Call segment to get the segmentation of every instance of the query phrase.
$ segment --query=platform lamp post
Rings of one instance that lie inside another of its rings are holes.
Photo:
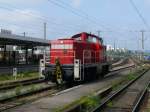
[[[44,22],[44,40],[46,40],[46,32],[47,24],[48,23]],[[46,64],[46,47],[44,47],[44,64]]]
[[[44,77],[43,74],[44,69],[45,71],[46,58],[46,47],[44,45],[43,49],[44,47],[43,54],[43,59],[40,59],[39,62],[39,78],[43,78]],[[44,40],[46,40],[46,25],[47,25],[45,21],[44,23]]]
[[[46,47],[45,46],[41,49],[45,49],[43,51],[43,59],[40,59],[39,62],[39,78],[43,78],[44,76],[43,77],[43,72],[45,69],[46,60],[45,62],[46,58]],[[45,21],[44,24],[44,31],[43,29],[44,35],[44,40],[46,40],[46,25],[47,25]]]
[[[144,32],[146,31],[142,30],[140,31],[142,35],[141,43],[142,51],[141,56],[141,60],[144,60]]]
[[[23,32],[24,37],[26,37],[26,32]]]

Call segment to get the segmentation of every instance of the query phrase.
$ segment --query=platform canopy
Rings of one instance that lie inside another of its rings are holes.
[[[48,46],[49,44],[49,40],[45,40],[43,39],[30,37],[26,36],[22,36],[9,33],[5,33],[1,31],[0,34],[0,45],[13,45],[28,46]]]

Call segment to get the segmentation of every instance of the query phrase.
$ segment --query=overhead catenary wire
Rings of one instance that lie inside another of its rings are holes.
[[[3,4],[7,6],[8,7],[0,6],[0,8],[6,9],[4,10],[9,10],[10,12],[15,11],[17,13],[18,13],[28,16],[33,16],[33,17],[42,21],[42,23],[46,21],[49,25],[50,23],[50,28],[52,29],[56,28],[57,30],[57,28],[65,30],[65,32],[69,30],[76,31],[74,30],[79,31],[81,30],[80,27],[73,26],[69,24],[58,24],[60,23],[53,21],[55,20],[52,20],[49,18],[45,16],[41,15],[34,14],[33,12],[27,13],[21,12],[20,10],[22,9],[19,9],[11,5],[6,3],[7,4]],[[95,25],[98,25],[97,21],[91,20],[92,19],[88,17],[90,16],[82,11],[75,10],[79,12],[75,12],[75,14],[77,14],[79,16],[84,16],[82,17],[86,19],[87,20],[88,18],[88,21],[93,23],[93,21]],[[61,3],[62,3],[67,6],[69,7],[69,4],[66,3],[61,1]],[[36,26],[37,28],[37,23],[36,25],[32,25],[35,26]],[[2,4],[0,4],[0,5],[4,5]],[[38,27],[42,27],[40,26],[38,26]],[[57,1],[59,0],[55,0]]]
[[[61,0],[54,0],[58,2],[58,3],[62,3],[60,4],[64,5],[70,9],[80,14],[81,15],[82,15],[91,22],[97,25],[99,25],[103,28],[108,30],[109,28],[109,30],[111,29],[98,22],[99,20],[95,17],[90,15],[84,11],[74,8],[69,4]],[[51,1],[55,1],[53,0],[48,0]]]
[[[63,8],[63,9],[68,11],[74,14],[75,15],[80,17],[86,21],[90,22],[91,24],[92,22],[92,26],[94,23],[94,25],[99,27],[100,25],[101,27],[99,30],[99,28],[93,31],[100,30],[101,30],[103,32],[105,29],[105,32],[111,32],[109,31],[113,32],[117,32],[116,31],[121,34],[123,33],[119,32],[117,31],[119,30],[113,30],[107,26],[107,27],[103,25],[100,23],[99,24],[99,20],[93,16],[92,16],[81,10],[74,8],[69,4],[61,0],[48,0],[49,2],[61,8]]]
[[[42,26],[41,26],[38,24],[32,24],[34,23],[26,24],[19,24],[6,21],[8,22],[3,24],[10,25],[12,25],[19,28],[26,28],[26,30],[31,31],[36,31],[34,30],[38,31],[38,32],[43,30]],[[66,34],[66,32],[71,32],[69,31],[75,30],[67,27],[58,27],[57,25],[55,26],[56,25],[52,26],[49,28],[50,27],[47,28],[50,34],[51,33],[56,33],[56,30],[60,29],[62,30],[57,33],[59,34]],[[7,14],[11,19],[12,20],[17,20],[15,18],[11,18],[12,15],[10,15],[14,13],[10,13],[13,11],[11,9],[3,7],[0,6],[1,9],[4,9],[9,11],[11,12]],[[26,16],[26,13],[22,13],[25,14]],[[28,14],[27,16],[29,16]],[[53,30],[55,31],[52,31]]]
[[[129,0],[132,6],[142,21],[145,26],[146,26],[149,31],[150,29],[150,27],[146,20],[141,13],[137,7],[133,0]]]
[[[42,34],[42,31],[43,30],[42,27],[32,27],[31,25],[17,24],[17,23],[12,23],[12,22],[3,23],[3,25],[0,26],[1,28],[4,28],[4,25],[6,27],[5,25],[9,26],[8,25],[13,27],[14,26],[22,29],[22,28],[25,28],[24,30],[25,30],[25,32],[28,32],[29,34],[36,34],[39,33],[41,31]],[[56,33],[60,35],[61,34],[62,35],[62,34],[66,34],[65,32],[58,32],[55,30],[53,31],[50,28],[47,28],[47,30],[50,33],[54,34]],[[29,33],[29,32],[32,32],[32,33]],[[34,32],[34,33],[33,33]]]
[[[8,4],[5,4],[9,7],[5,7],[6,10],[10,10],[11,12],[15,9],[16,9],[15,12],[18,13],[28,16],[32,16],[37,19],[41,21],[42,21],[41,24],[46,21],[50,26],[50,29],[48,26],[48,30],[50,31],[53,32],[53,31],[50,30],[55,29],[63,29],[63,32],[62,30],[57,33],[62,33],[60,32],[64,33],[69,32],[71,30],[75,32],[74,30],[77,28],[78,29],[76,26],[73,26],[69,24],[61,24],[60,22],[60,24],[54,20],[51,20],[51,18],[41,15],[34,14],[34,12],[26,13],[19,11],[21,9],[18,9],[18,8]],[[102,30],[100,29],[102,28],[96,30],[101,30],[102,32],[104,28],[105,29],[109,29],[105,27],[104,26],[99,24],[98,20],[96,20],[96,18],[92,16],[91,16],[85,12],[83,12],[83,11],[72,7],[67,3],[63,1],[59,0],[49,0],[47,1],[51,1],[55,2],[56,5],[57,3],[57,7],[59,3],[59,7],[63,7],[65,10],[72,11],[70,12],[76,15],[76,16],[80,16],[82,18],[86,21],[95,25],[98,27],[100,27],[97,25],[99,25],[103,28]],[[33,24],[32,26],[31,23],[29,27],[30,29],[34,28],[38,30],[38,31],[42,30],[42,24],[41,26],[37,24]],[[25,25],[20,25],[21,27]],[[56,30],[54,30],[54,32],[55,34],[55,32]],[[113,32],[115,31],[110,30]],[[18,25],[19,26],[17,23],[16,26]],[[1,3],[0,6],[2,5]],[[27,26],[26,27],[28,30]],[[107,30],[106,32],[108,32]]]
[[[41,15],[34,14],[33,12],[27,13],[22,12],[19,10],[22,10],[8,4],[4,4],[8,6],[9,7],[1,6],[3,4],[0,4],[0,8],[3,9],[7,10],[12,12],[13,11],[20,14],[28,16],[31,16],[41,21],[43,22],[41,23],[46,22],[52,25],[53,26],[62,27],[67,29],[78,30],[79,30],[78,27],[73,26],[73,25],[68,24],[64,24],[66,25],[56,22],[53,20],[45,16]]]
[[[91,22],[93,26],[94,25],[99,27],[99,26],[100,26],[104,29],[109,29],[107,28],[102,25],[101,26],[95,19],[94,21],[93,16],[87,15],[89,14],[82,12],[84,11],[80,11],[72,7],[68,4],[62,1],[56,0],[47,0],[48,2],[57,6],[64,9],[64,10],[68,11],[73,14],[85,20],[86,21],[90,22],[90,24]],[[98,25],[98,24],[100,25],[98,26]]]

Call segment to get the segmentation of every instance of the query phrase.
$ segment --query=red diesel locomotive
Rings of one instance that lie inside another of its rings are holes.
[[[89,80],[94,79],[99,77],[103,77],[106,72],[108,72],[109,68],[109,64],[107,61],[106,50],[106,46],[103,45],[103,39],[95,35],[83,32],[84,33],[77,34],[73,36],[70,38],[64,39],[60,39],[53,41],[51,41],[50,56],[50,60],[49,64],[46,65],[46,68],[43,74],[45,75],[45,78],[50,80],[59,84],[65,82],[72,82]]]

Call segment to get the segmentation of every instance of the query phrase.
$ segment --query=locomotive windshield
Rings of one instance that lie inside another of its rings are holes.
[[[102,45],[103,44],[103,40],[101,38],[97,38],[92,36],[88,36],[87,41],[87,42],[94,43],[98,43]]]

